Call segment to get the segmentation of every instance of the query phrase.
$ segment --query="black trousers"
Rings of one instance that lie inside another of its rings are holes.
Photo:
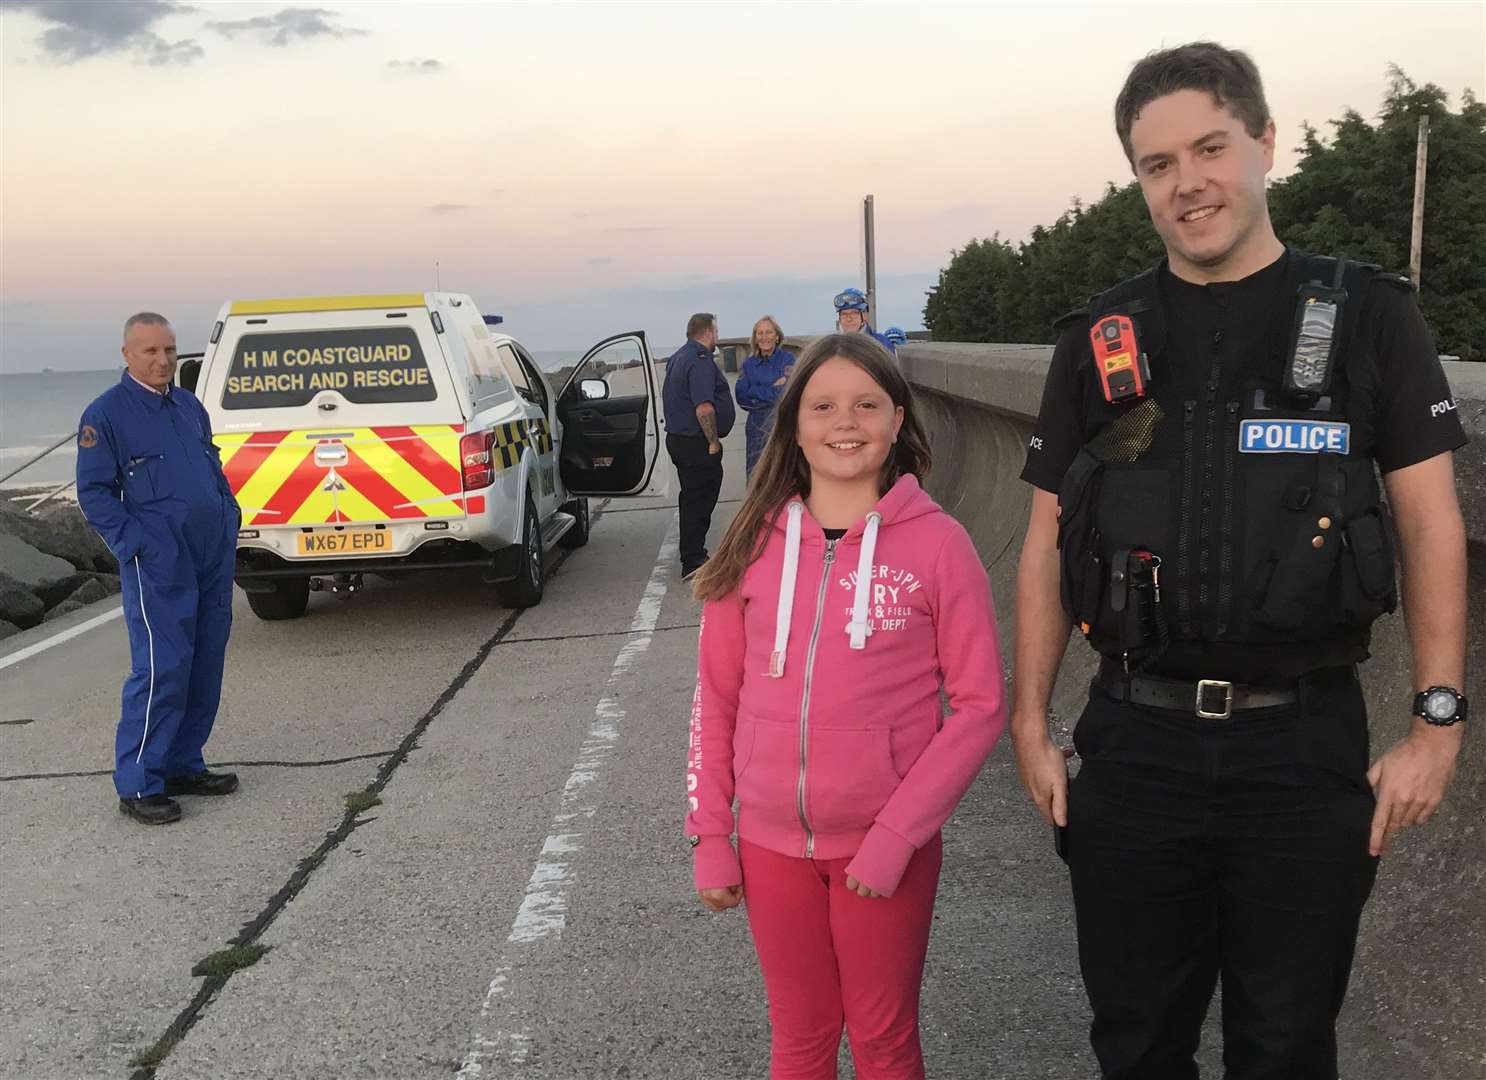
[[[1106,1080],[1197,1080],[1194,1055],[1216,982],[1222,978],[1225,1080],[1337,1080],[1335,1024],[1347,987],[1361,912],[1372,887],[1377,863],[1366,851],[1374,800],[1367,780],[1368,738],[1365,704],[1354,671],[1343,668],[1306,677],[1298,704],[1235,713],[1227,722],[1125,704],[1095,688],[1074,733],[1082,767],[1070,786],[1068,845],[1082,972],[1094,1015],[1090,1039]]]
[[[700,565],[707,558],[706,539],[713,513],[718,500],[723,476],[722,455],[708,454],[708,442],[704,437],[667,434],[666,439],[667,451],[678,472],[680,488],[678,503],[680,542],[680,558],[683,569],[688,571]]]

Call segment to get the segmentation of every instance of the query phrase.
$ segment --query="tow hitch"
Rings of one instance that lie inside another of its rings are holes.
[[[309,583],[311,591],[327,591],[341,595],[349,595],[364,589],[364,578],[362,572],[351,572],[347,573],[337,573],[330,577],[311,577]]]

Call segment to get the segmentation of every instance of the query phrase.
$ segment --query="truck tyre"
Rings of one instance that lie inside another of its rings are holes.
[[[274,578],[272,592],[246,592],[248,603],[254,614],[262,620],[271,621],[294,619],[303,616],[307,609],[310,587],[309,577]]]
[[[590,505],[587,497],[578,497],[563,506],[562,511],[572,515],[576,523],[558,539],[558,546],[568,550],[573,550],[585,546],[589,539],[590,531]]]
[[[525,498],[521,567],[516,577],[509,581],[497,583],[496,588],[497,596],[501,603],[508,608],[521,609],[532,607],[540,603],[543,595],[545,565],[541,526],[529,489]]]

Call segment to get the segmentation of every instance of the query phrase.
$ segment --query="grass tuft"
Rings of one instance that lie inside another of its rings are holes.
[[[254,944],[232,946],[209,955],[197,962],[190,971],[193,976],[224,977],[240,969],[252,966],[269,950],[267,946]]]
[[[154,1044],[131,1059],[130,1065],[137,1068],[153,1069],[161,1065],[178,1041],[178,1037],[172,1033],[167,1033]]]
[[[360,814],[382,803],[378,796],[368,791],[351,792],[345,795],[345,803],[348,810],[354,814]]]

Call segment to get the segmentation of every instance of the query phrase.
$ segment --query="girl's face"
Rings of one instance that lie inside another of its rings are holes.
[[[895,405],[886,390],[854,362],[836,355],[821,365],[811,377],[801,396],[796,437],[815,481],[826,478],[840,482],[850,482],[870,478],[875,481],[891,449],[903,421],[903,408]]]
[[[838,326],[842,332],[851,333],[861,331],[865,323],[865,316],[861,311],[850,309],[838,312]]]
[[[754,328],[760,354],[766,355],[771,353],[778,344],[778,337],[771,323],[767,321],[762,321]]]

